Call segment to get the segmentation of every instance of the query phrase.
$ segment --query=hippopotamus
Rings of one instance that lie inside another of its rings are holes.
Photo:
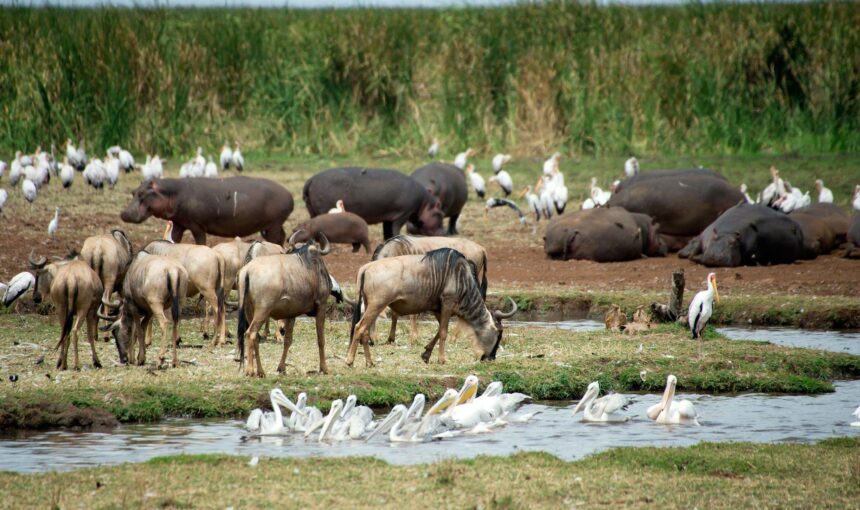
[[[622,207],[631,212],[647,214],[660,224],[659,231],[670,251],[678,250],[693,237],[699,234],[723,213],[744,198],[743,194],[720,176],[711,175],[712,171],[701,169],[667,172],[659,176],[652,176],[655,172],[640,174],[624,181],[619,189],[610,199],[608,203],[609,207]]]
[[[455,166],[439,162],[433,162],[417,169],[411,174],[412,178],[420,183],[439,199],[444,216],[449,218],[447,233],[451,235],[457,234],[456,222],[468,198],[468,191],[464,172]],[[411,223],[406,229],[411,233],[416,229]]]
[[[122,220],[129,223],[141,223],[150,216],[173,221],[172,238],[173,242],[180,242],[186,229],[191,230],[196,244],[206,244],[206,233],[226,237],[245,236],[260,232],[267,241],[282,245],[286,237],[283,224],[292,212],[294,206],[292,194],[284,187],[268,179],[238,176],[220,179],[206,178],[162,179],[156,178],[145,182],[132,192],[132,200],[120,215]]]
[[[838,245],[846,241],[847,234],[851,220],[850,216],[840,207],[831,203],[815,203],[805,207],[793,210],[789,215],[796,220],[801,216],[808,216],[816,218],[825,223],[832,232],[834,236],[834,244]]]
[[[369,224],[383,223],[383,236],[387,239],[399,233],[402,227],[407,221],[412,223],[422,235],[444,235],[442,227],[444,217],[438,199],[415,179],[394,170],[354,167],[330,169],[317,174],[306,181],[303,190],[303,198],[311,218],[328,212],[338,200],[342,200],[345,210],[360,216]]]
[[[616,187],[615,192],[618,192],[625,187],[641,181],[671,177],[695,175],[708,176],[728,181],[723,175],[716,171],[703,168],[695,168],[693,169],[659,170],[655,171],[641,172],[620,182]]]
[[[856,259],[860,259],[860,214],[856,214],[850,224],[847,234],[847,247],[844,256],[848,258]]]
[[[803,252],[803,233],[801,227],[789,216],[759,204],[749,204],[744,200],[723,214],[679,252],[679,257],[687,257],[696,262],[709,266],[735,267],[742,265],[760,265],[790,263],[800,258]]]
[[[663,239],[659,234],[659,224],[654,221],[650,216],[640,213],[630,213],[640,230],[640,238],[642,242],[642,254],[649,256],[665,256],[667,253],[667,246]]]
[[[545,251],[549,257],[566,260],[573,259],[582,259],[600,262],[611,262],[631,260],[639,258],[643,255],[643,244],[640,226],[631,214],[623,208],[603,207],[571,212],[554,218],[548,223],[544,237]]]
[[[295,228],[293,234],[290,238],[293,243],[305,243],[312,239],[317,239],[317,234],[322,232],[330,243],[345,244],[352,244],[354,254],[363,246],[367,254],[370,252],[370,244],[368,236],[368,225],[361,217],[349,212],[329,213],[316,216],[304,222]]]

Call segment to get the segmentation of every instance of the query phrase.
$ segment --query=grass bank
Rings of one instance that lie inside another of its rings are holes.
[[[851,2],[768,4],[702,4],[638,7],[570,2],[549,2],[493,8],[439,9],[356,9],[309,11],[282,9],[79,9],[3,7],[0,11],[0,30],[4,35],[0,63],[0,148],[10,150],[83,136],[92,150],[117,143],[163,154],[189,150],[205,140],[241,139],[248,147],[276,147],[294,154],[343,154],[378,151],[422,154],[434,135],[453,145],[504,146],[520,152],[547,152],[561,148],[578,153],[594,154],[806,151],[841,152],[859,149],[860,13]]]
[[[620,448],[597,454],[580,461],[565,462],[545,453],[518,454],[510,457],[482,457],[461,461],[448,460],[430,464],[395,466],[370,458],[320,459],[261,459],[256,467],[249,467],[247,457],[216,455],[158,457],[146,463],[31,475],[0,473],[0,483],[8,508],[57,507],[187,508],[344,506],[351,508],[405,507],[422,508],[642,508],[749,508],[753,507],[798,508],[827,507],[854,508],[860,495],[860,439],[839,438],[811,445],[791,444],[765,445],[743,443],[703,444],[685,448]]]
[[[289,355],[286,374],[279,375],[274,371],[282,346],[270,341],[260,345],[267,378],[250,380],[239,374],[232,345],[215,350],[205,345],[197,332],[197,321],[185,321],[181,327],[185,348],[180,349],[181,368],[158,370],[148,367],[118,367],[115,346],[100,341],[96,344],[105,369],[92,370],[88,345],[81,344],[83,371],[58,372],[54,370],[57,327],[49,317],[0,315],[0,371],[4,375],[0,390],[0,429],[109,426],[118,422],[154,421],[171,416],[242,416],[253,408],[268,405],[267,391],[277,386],[290,396],[305,390],[311,403],[326,409],[330,401],[354,392],[362,404],[387,406],[408,401],[416,391],[435,399],[448,387],[459,385],[468,373],[477,373],[483,382],[503,380],[507,391],[520,391],[541,399],[572,399],[580,397],[589,382],[598,379],[605,390],[661,392],[669,372],[678,376],[680,390],[714,393],[753,391],[803,394],[832,391],[831,380],[860,377],[860,356],[802,349],[790,349],[769,344],[726,340],[709,329],[702,359],[698,359],[698,347],[679,326],[661,326],[641,335],[628,336],[604,332],[577,333],[538,328],[509,328],[497,361],[481,363],[474,361],[465,338],[448,344],[448,363],[440,366],[435,355],[427,366],[419,358],[422,347],[410,344],[404,326],[396,346],[378,345],[371,348],[376,366],[368,370],[359,356],[355,368],[346,368],[343,359],[347,346],[348,327],[344,322],[328,322],[326,330],[329,376],[307,372],[318,369],[312,322],[298,322],[295,341]],[[432,324],[421,324],[419,333],[423,344],[435,331]],[[156,349],[149,349],[148,361],[155,359]],[[10,382],[8,375],[17,375],[17,382]]]

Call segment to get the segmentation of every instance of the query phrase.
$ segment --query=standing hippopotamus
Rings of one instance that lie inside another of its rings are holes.
[[[449,218],[448,231],[449,235],[457,234],[456,225],[457,220],[468,198],[468,191],[464,172],[455,166],[439,162],[434,162],[419,168],[411,174],[412,178],[420,183],[439,199],[444,216]],[[411,224],[406,227],[411,232],[413,226]]]
[[[317,233],[323,232],[330,243],[345,244],[351,244],[353,248],[353,253],[357,252],[362,245],[365,249],[366,253],[370,253],[370,244],[368,236],[368,225],[362,218],[349,212],[328,213],[313,217],[295,228],[291,240],[295,243],[303,243],[313,239],[317,239]]]
[[[548,223],[544,237],[545,251],[550,257],[566,260],[573,259],[582,259],[600,262],[610,262],[631,260],[639,258],[643,255],[643,246],[641,230],[637,222],[629,212],[622,208],[603,208],[598,208],[571,212],[554,218]]]
[[[687,257],[694,261],[707,266],[735,267],[742,265],[760,265],[790,263],[801,257],[803,252],[803,234],[799,225],[787,215],[759,204],[749,204],[745,200],[727,211],[695,238],[679,253],[679,257]]]
[[[686,170],[682,171],[667,172],[661,176],[649,177],[653,172],[638,175],[625,181],[616,193],[610,198],[608,205],[614,207],[622,207],[631,212],[648,214],[660,225],[659,233],[664,239],[670,251],[679,249],[694,236],[698,235],[724,212],[745,198],[741,192],[722,178],[711,175],[703,170]]]
[[[129,223],[141,223],[150,216],[173,221],[172,239],[175,243],[180,241],[186,229],[190,230],[197,244],[206,244],[206,233],[226,237],[245,236],[260,232],[267,241],[282,245],[286,237],[283,225],[293,210],[293,197],[287,189],[271,180],[241,176],[220,179],[202,178],[170,179],[155,179],[142,183],[132,194],[132,200],[120,215],[122,220]]]
[[[354,167],[330,169],[314,175],[305,184],[303,190],[303,198],[311,217],[326,213],[333,208],[338,200],[342,200],[345,210],[360,216],[369,224],[383,223],[383,238],[387,239],[399,233],[402,227],[407,221],[415,225],[419,232],[425,235],[441,235],[443,216],[439,202],[428,190],[413,178],[393,170]]]

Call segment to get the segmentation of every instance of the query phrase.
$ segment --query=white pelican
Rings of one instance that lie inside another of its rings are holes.
[[[520,198],[525,197],[530,211],[534,213],[536,223],[540,221],[541,212],[539,199],[538,195],[534,193],[531,185],[527,185],[520,194]]]
[[[543,165],[543,174],[548,175],[552,173],[554,169],[558,167],[559,161],[561,156],[560,152],[556,152],[546,160]]]
[[[347,421],[348,427],[348,434],[351,439],[358,439],[373,426],[374,412],[367,406],[356,406],[357,398],[355,395],[348,395],[341,417]]]
[[[466,169],[467,162],[468,158],[474,156],[475,152],[472,148],[468,148],[465,152],[458,153],[454,161],[454,166],[462,170]]]
[[[222,170],[225,171],[229,169],[232,164],[233,153],[230,147],[225,140],[220,153],[220,165]]]
[[[693,339],[700,338],[703,330],[712,313],[715,299],[719,304],[719,294],[718,292],[715,273],[709,273],[707,278],[708,290],[701,291],[696,294],[690,304],[688,312],[688,322]]]
[[[505,197],[508,197],[511,193],[513,189],[513,185],[511,177],[509,173],[504,170],[500,170],[497,174],[490,177],[489,180],[490,183],[495,183],[501,188],[503,192]]]
[[[21,162],[21,151],[16,151],[15,156],[11,163],[10,168],[10,172],[9,176],[11,186],[16,186],[21,177],[23,173],[23,166]]]
[[[297,432],[307,432],[309,429],[321,426],[324,420],[324,416],[318,408],[313,406],[307,406],[307,394],[302,391],[297,398],[296,406],[306,414],[293,413],[288,422],[291,429]]]
[[[432,143],[429,148],[428,151],[428,155],[431,159],[436,157],[438,153],[439,149],[439,145],[438,141],[434,136]]]
[[[348,438],[349,428],[349,423],[342,418],[342,412],[344,405],[343,400],[337,399],[331,403],[330,412],[326,417],[317,440],[322,443],[325,439],[339,440],[343,440]],[[306,431],[306,436],[309,434]]]
[[[466,173],[470,180],[471,184],[479,198],[484,198],[486,191],[485,181],[484,181],[483,177],[474,171],[474,165],[470,164],[465,168]]]
[[[8,198],[8,192],[4,189],[0,188],[0,212],[2,212],[2,210]]]
[[[48,233],[51,239],[54,238],[58,228],[58,223],[60,210],[60,206],[55,208],[55,213],[52,219],[49,224],[48,229]]]
[[[3,305],[8,306],[34,286],[36,282],[35,276],[29,272],[21,272],[14,276],[9,282],[3,298]]]
[[[860,184],[859,184],[855,186],[855,189],[852,198],[852,206],[855,210],[860,211]]]
[[[104,166],[106,180],[110,188],[113,189],[118,181],[120,173],[120,161],[111,155],[109,155],[106,160]]]
[[[744,196],[747,202],[751,204],[755,203],[748,193],[748,188],[746,184],[742,183],[740,186],[740,191]]]
[[[494,173],[498,174],[502,169],[504,164],[508,162],[512,159],[512,156],[508,154],[496,154],[492,160],[492,166]]]
[[[663,424],[688,424],[699,425],[698,416],[693,404],[689,400],[673,401],[677,380],[674,375],[669,375],[667,379],[667,384],[660,402],[650,407],[646,412],[647,416],[658,423]]]
[[[69,158],[65,157],[62,164],[60,168],[60,177],[62,184],[64,188],[69,188],[72,184],[74,177],[75,172],[73,167],[68,163],[68,159]]]
[[[122,149],[117,157],[121,168],[125,173],[129,173],[133,170],[135,166],[135,162],[134,158],[130,152],[124,149]]]
[[[33,182],[28,179],[24,179],[21,186],[22,192],[26,200],[31,203],[36,199],[37,195],[37,191],[36,187]]]
[[[422,419],[421,414],[424,404],[424,395],[418,393],[409,409],[402,405],[395,406],[386,418],[381,421],[367,437],[367,442],[379,434],[388,432],[390,442],[422,442],[444,431],[447,427],[439,415],[443,410],[448,409],[457,401],[458,395],[456,390],[448,389],[439,400],[431,408]]]
[[[856,427],[860,427],[860,406],[857,406],[859,407],[853,411],[852,416],[857,417],[858,421],[853,422],[849,425]]]
[[[218,178],[218,169],[212,158],[211,159],[211,155],[205,167],[203,176],[209,178]]]
[[[573,411],[573,415],[576,415],[580,410],[584,410],[584,416],[582,421],[586,422],[603,423],[626,422],[631,418],[621,413],[629,404],[629,399],[619,394],[613,393],[597,399],[600,391],[598,380],[589,384],[586,392]]]
[[[302,413],[283,393],[281,390],[276,388],[270,391],[270,396],[273,412],[264,412],[258,408],[252,411],[246,422],[246,426],[249,430],[256,431],[261,435],[272,435],[281,434],[287,431],[284,422],[280,407],[282,405],[292,412]]]
[[[628,178],[634,176],[638,174],[640,169],[638,161],[634,156],[625,161],[625,174]]]
[[[607,191],[603,191],[600,187],[594,186],[591,190],[591,197],[596,206],[605,206],[608,202],[611,197],[611,192]]]
[[[477,376],[469,375],[459,393],[455,404],[449,407],[443,414],[441,418],[445,422],[458,429],[471,429],[482,423],[486,423],[491,422],[499,417],[494,410],[473,402],[473,400],[477,391],[478,381]]]
[[[330,214],[336,214],[346,212],[343,200],[340,199],[336,201],[335,207],[330,209],[328,212]]]
[[[235,167],[238,172],[242,172],[244,168],[244,159],[242,154],[240,150],[240,145],[238,141],[236,141],[232,156],[232,163]]]

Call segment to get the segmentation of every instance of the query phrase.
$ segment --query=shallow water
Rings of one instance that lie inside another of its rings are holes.
[[[156,424],[123,426],[110,433],[56,431],[24,434],[14,439],[0,439],[0,456],[3,460],[2,470],[29,472],[71,469],[90,466],[144,461],[153,457],[181,453],[221,453],[245,455],[295,457],[364,455],[377,457],[398,464],[423,463],[451,457],[468,458],[480,455],[506,455],[522,451],[546,451],[569,461],[613,447],[630,446],[684,446],[704,441],[801,442],[815,441],[834,436],[860,436],[860,427],[850,427],[851,413],[860,403],[860,381],[837,382],[835,393],[813,396],[775,396],[747,394],[732,397],[686,394],[677,396],[693,401],[701,417],[702,426],[662,426],[645,419],[645,410],[660,399],[659,395],[633,395],[634,402],[628,410],[632,422],[612,425],[586,424],[571,416],[572,406],[533,404],[524,406],[520,412],[542,411],[528,423],[512,424],[491,434],[458,437],[420,444],[390,445],[380,437],[369,443],[354,441],[322,445],[297,435],[277,437],[250,437],[239,420],[169,420]]]

